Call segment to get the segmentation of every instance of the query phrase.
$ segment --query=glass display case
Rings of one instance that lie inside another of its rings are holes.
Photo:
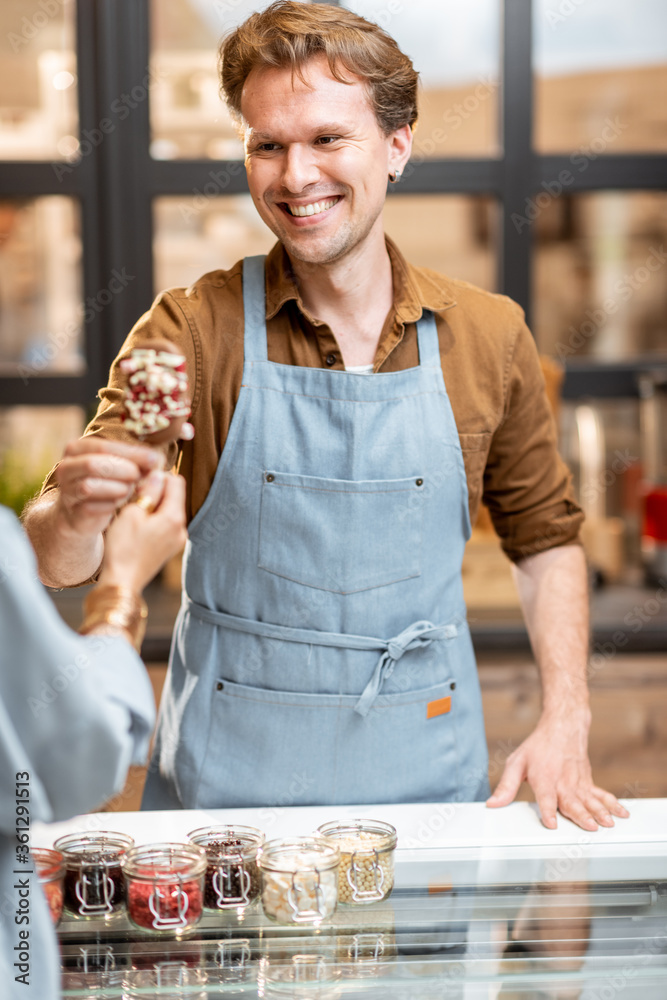
[[[664,842],[612,842],[619,831],[601,831],[601,839],[577,830],[570,838],[510,847],[507,827],[497,846],[471,836],[477,847],[408,846],[396,850],[395,883],[388,897],[372,905],[339,905],[334,914],[316,925],[282,926],[266,918],[258,901],[249,906],[206,913],[198,924],[181,934],[157,938],[132,927],[126,917],[80,921],[64,917],[58,929],[62,958],[64,998],[227,997],[282,997],[310,1000],[357,997],[372,1000],[440,1000],[444,998],[547,1000],[652,1000],[667,997],[667,860]],[[532,815],[526,805],[513,807],[515,817]],[[521,841],[521,822],[515,823],[516,842]]]

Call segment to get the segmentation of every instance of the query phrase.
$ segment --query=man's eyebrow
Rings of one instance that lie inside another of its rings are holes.
[[[344,133],[348,131],[351,125],[339,122],[327,122],[319,124],[311,130],[311,135],[333,134]],[[277,141],[274,133],[250,128],[248,131],[248,140],[252,142]]]

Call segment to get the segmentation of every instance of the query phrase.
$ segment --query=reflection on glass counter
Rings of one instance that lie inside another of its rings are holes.
[[[433,850],[397,851],[396,884],[388,899],[362,907],[342,906],[318,927],[279,926],[263,917],[260,904],[207,916],[187,934],[157,941],[131,927],[124,918],[106,922],[65,920],[60,926],[64,997],[209,997],[237,996],[315,1000],[354,998],[410,1000],[502,1000],[519,997],[523,1000],[663,1000],[667,992],[667,867],[662,844],[646,844],[629,852],[609,844],[592,852],[575,844],[549,849],[514,848],[458,851]]]
[[[47,196],[30,199],[0,201],[0,374],[19,377],[25,384],[31,379],[46,375],[70,375],[82,373],[85,368],[83,349],[83,326],[86,316],[82,307],[82,250],[80,230],[79,206],[73,199],[59,196]],[[87,304],[92,316],[103,307],[100,291],[95,302]],[[109,289],[103,289],[104,297],[110,295]]]
[[[0,160],[57,160],[74,158],[78,152],[77,65],[75,49],[75,0],[55,0],[51,3],[28,4],[23,0],[4,0],[0,6]]]

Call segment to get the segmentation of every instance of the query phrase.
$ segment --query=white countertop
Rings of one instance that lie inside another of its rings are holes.
[[[552,851],[567,853],[568,844],[590,856],[615,850],[617,854],[632,856],[667,852],[667,798],[623,800],[630,813],[629,819],[615,819],[615,827],[588,833],[559,816],[557,831],[546,830],[540,823],[536,806],[528,803],[514,803],[502,809],[489,809],[482,803],[292,807],[250,809],[90,813],[64,822],[49,824],[35,823],[32,832],[33,846],[50,846],[57,837],[76,831],[116,830],[130,834],[137,844],[165,841],[183,841],[194,828],[223,824],[238,823],[260,828],[268,838],[312,834],[319,825],[328,820],[358,817],[385,820],[398,828],[398,849],[453,849],[457,855],[486,854],[489,848],[502,851],[503,855],[544,856]]]

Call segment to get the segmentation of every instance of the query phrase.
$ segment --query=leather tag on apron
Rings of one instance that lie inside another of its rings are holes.
[[[443,698],[427,703],[427,720],[447,713],[451,710],[451,695]]]

